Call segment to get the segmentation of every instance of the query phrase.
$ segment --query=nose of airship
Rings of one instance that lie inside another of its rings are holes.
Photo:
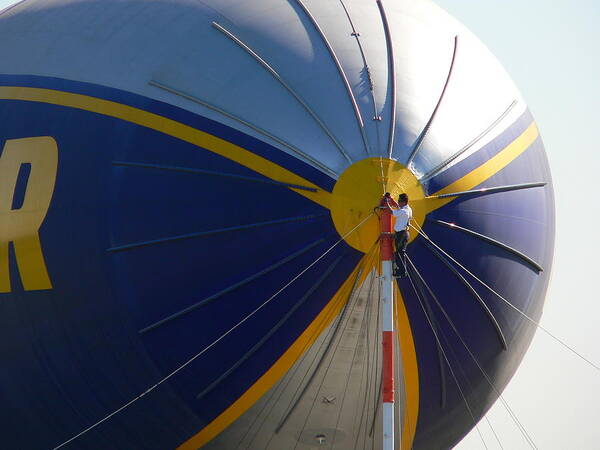
[[[353,164],[344,171],[337,180],[332,192],[331,209],[331,215],[336,229],[341,237],[345,235],[369,216],[372,218],[346,237],[346,242],[354,248],[366,254],[378,239],[380,232],[378,217],[374,212],[385,193],[390,193],[393,199],[397,199],[399,194],[404,193],[408,194],[413,212],[414,226],[421,227],[425,218],[427,205],[426,197],[422,186],[412,172],[397,161],[388,158],[378,157],[364,159]]]
[[[534,333],[522,315],[536,319],[541,313],[552,261],[554,210],[551,179],[541,139],[531,113],[499,63],[471,33],[427,0],[417,2],[344,0],[339,2],[260,0],[151,0],[27,0],[0,13],[0,323],[3,339],[2,381],[6,408],[0,409],[4,446],[14,448],[287,448],[335,444],[336,448],[376,448],[381,442],[381,372],[396,372],[396,430],[401,448],[450,448],[474,426],[513,375]],[[406,274],[384,287],[393,297],[394,336],[383,345],[382,268],[379,252],[381,197],[407,193],[413,213],[405,259]],[[382,347],[398,349],[394,365],[382,363]]]

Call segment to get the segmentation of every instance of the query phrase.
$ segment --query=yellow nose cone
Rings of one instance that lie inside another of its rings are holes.
[[[421,227],[425,218],[425,196],[423,188],[411,171],[396,161],[384,158],[369,158],[360,161],[347,168],[339,178],[335,185],[333,192],[333,200],[331,208],[332,219],[339,234],[343,236],[367,218],[379,204],[383,196],[388,191],[396,201],[401,192],[409,195],[409,204],[413,211],[413,225]],[[370,250],[380,234],[380,227],[377,214],[373,214],[365,223],[345,238],[346,242],[359,251],[366,253]],[[410,235],[410,242],[416,237],[417,233],[411,228]]]

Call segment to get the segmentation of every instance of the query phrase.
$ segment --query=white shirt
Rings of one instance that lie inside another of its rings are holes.
[[[412,217],[412,210],[408,204],[398,209],[392,211],[392,215],[396,217],[396,221],[394,227],[394,229],[396,232],[404,230],[408,227],[409,222]]]

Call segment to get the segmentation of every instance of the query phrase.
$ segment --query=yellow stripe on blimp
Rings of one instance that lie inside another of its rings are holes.
[[[471,190],[494,175],[507,166],[519,156],[527,150],[539,136],[539,132],[535,122],[532,122],[525,131],[498,153],[483,164],[449,185],[437,192],[426,198],[426,215],[450,202],[456,198],[452,196],[439,199],[434,197],[439,195],[448,194]]]
[[[296,192],[329,209],[331,194],[321,189],[317,186],[294,173],[266,159],[227,141],[192,127],[173,120],[144,110],[99,98],[56,90],[26,87],[0,87],[0,100],[18,100],[45,103],[83,110],[119,119],[161,132],[184,141],[198,146],[236,162],[257,172],[275,181],[317,189],[315,192],[290,188]]]
[[[313,321],[277,361],[248,390],[215,419],[197,434],[179,446],[178,450],[195,450],[205,445],[219,434],[252,406],[270,389],[277,383],[280,379],[294,364],[298,359],[315,341],[340,312],[352,293],[354,288],[361,285],[376,263],[372,252],[363,256],[360,262],[333,297]]]
[[[313,192],[291,188],[290,189],[330,210],[333,202],[333,195],[321,189],[309,181],[269,160],[225,140],[176,121],[141,109],[94,97],[48,89],[24,87],[0,87],[0,99],[17,100],[45,103],[78,109],[116,118],[163,133],[207,150],[240,164],[275,181],[308,187],[318,190]],[[197,434],[181,445],[180,449],[196,449],[206,444],[237,419],[264,395],[293,365],[335,318],[349,297],[357,278],[361,272],[357,285],[361,284],[371,269],[379,265],[374,253],[364,255],[359,264],[316,318],[276,362],[239,398],[221,414]],[[396,285],[397,305],[395,317],[401,351],[405,385],[406,402],[402,438],[402,450],[410,450],[415,436],[419,411],[419,378],[416,352],[409,318],[400,292]],[[495,156],[458,180],[425,199],[427,214],[453,201],[456,197],[437,199],[437,195],[464,191],[472,189],[507,166],[527,149],[539,135],[536,125],[532,123],[524,132]]]
[[[0,87],[0,99],[17,100],[45,103],[83,110],[115,118],[139,125],[185,141],[236,162],[276,181],[317,189],[313,192],[291,188],[290,189],[324,207],[330,209],[332,195],[294,173],[268,160],[234,144],[179,122],[141,109],[94,97],[48,89],[24,87]],[[293,365],[304,352],[308,349],[339,313],[349,298],[354,286],[360,286],[376,263],[377,246],[371,252],[365,254],[354,270],[320,313],[278,360],[239,398],[215,419],[198,433],[178,448],[185,449],[196,449],[204,445],[220,433],[259,400]]]
[[[394,283],[395,297],[395,322],[400,349],[404,379],[405,399],[404,419],[401,428],[401,450],[411,450],[416,432],[419,409],[420,393],[419,374],[416,351],[410,321],[403,297],[397,283]]]

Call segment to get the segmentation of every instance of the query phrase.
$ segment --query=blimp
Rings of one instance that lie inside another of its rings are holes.
[[[0,12],[0,339],[2,362],[0,373],[2,449],[53,449],[446,449],[455,446],[498,400],[526,352],[540,318],[552,268],[554,237],[554,201],[551,175],[539,130],[525,101],[499,62],[470,31],[429,0],[22,0]],[[405,193],[412,211],[404,260],[406,274],[390,279],[383,249],[392,241],[393,205]]]

